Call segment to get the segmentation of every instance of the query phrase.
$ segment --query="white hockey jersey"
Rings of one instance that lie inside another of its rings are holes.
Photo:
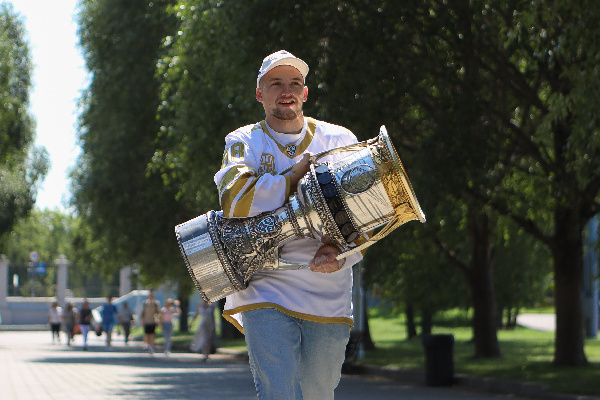
[[[304,126],[300,134],[284,134],[273,131],[264,121],[242,127],[227,135],[222,167],[215,175],[215,182],[218,188],[221,206],[225,217],[247,217],[274,210],[284,205],[295,188],[291,188],[288,175],[277,175],[300,160],[303,153],[317,154],[323,151],[356,143],[356,137],[347,128],[305,117]],[[258,272],[252,276],[248,288],[227,297],[224,316],[242,331],[241,312],[262,308],[275,308],[291,316],[314,321],[352,324],[352,266],[362,259],[362,254],[348,256],[342,270],[329,274],[313,272],[308,269],[285,271]],[[308,263],[322,244],[318,240],[306,238],[292,241],[281,249],[280,255],[283,259],[299,263]]]

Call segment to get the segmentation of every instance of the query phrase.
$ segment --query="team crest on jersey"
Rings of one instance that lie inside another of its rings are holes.
[[[297,146],[295,143],[291,143],[287,145],[286,144],[285,148],[287,155],[291,158],[295,156],[297,148]]]
[[[267,173],[274,174],[275,174],[275,159],[273,155],[268,153],[263,153],[261,156],[259,170],[258,168],[258,173],[259,175],[263,175]]]

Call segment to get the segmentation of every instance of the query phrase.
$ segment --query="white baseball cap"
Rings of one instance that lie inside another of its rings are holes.
[[[295,68],[300,72],[305,80],[309,70],[308,65],[302,60],[296,57],[292,54],[284,50],[281,50],[268,56],[264,59],[258,74],[257,81],[257,88],[259,87],[259,83],[261,78],[274,68],[278,66],[285,65],[293,66]]]

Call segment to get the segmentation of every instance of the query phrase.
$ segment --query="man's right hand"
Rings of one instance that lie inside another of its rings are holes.
[[[290,184],[294,191],[299,181],[310,169],[310,153],[304,153],[301,160],[300,160],[293,165],[290,171]]]

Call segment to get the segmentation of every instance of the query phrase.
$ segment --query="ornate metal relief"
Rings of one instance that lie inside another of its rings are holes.
[[[217,223],[219,227],[220,238],[225,248],[227,258],[232,265],[234,271],[240,275],[246,283],[252,274],[259,269],[273,269],[275,265],[275,251],[278,243],[276,239],[282,228],[282,223],[271,211],[252,218],[225,218],[219,217]]]

